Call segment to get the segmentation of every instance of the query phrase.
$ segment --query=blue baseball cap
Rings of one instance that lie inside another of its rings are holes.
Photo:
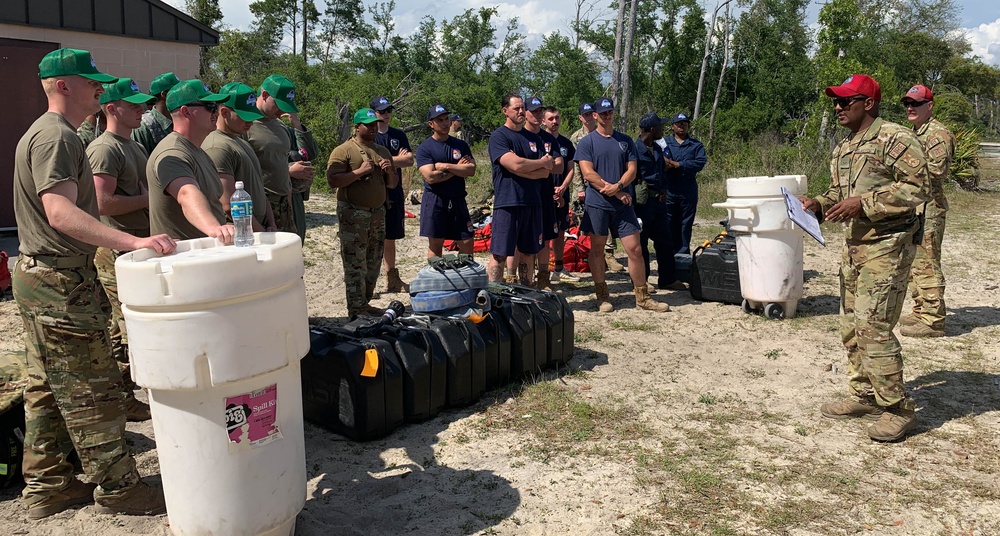
[[[616,109],[612,100],[608,97],[602,97],[593,102],[594,111],[597,113],[603,113],[609,111],[613,111]]]
[[[531,96],[526,102],[526,111],[534,111],[539,109],[543,107],[543,104],[541,98],[537,96]]]
[[[579,115],[586,115],[594,112],[593,105],[590,103],[585,102],[580,104],[578,109]]]
[[[392,106],[391,102],[384,96],[378,96],[371,100],[370,105],[370,109],[377,111],[384,111]]]
[[[440,104],[435,105],[430,107],[427,114],[427,120],[429,121],[434,119],[442,115],[451,113],[444,106]]]
[[[674,115],[671,120],[671,124],[675,124],[681,122],[690,122],[690,120],[686,114],[682,113],[677,113],[679,114]]]

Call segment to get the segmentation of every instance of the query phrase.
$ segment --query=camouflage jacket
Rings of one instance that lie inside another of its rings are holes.
[[[926,156],[930,191],[928,203],[934,205],[928,209],[928,216],[933,213],[942,214],[949,208],[942,187],[949,177],[949,169],[956,150],[956,139],[950,130],[940,122],[934,119],[930,119],[922,126],[914,131]]]
[[[575,179],[574,184],[569,185],[569,189],[571,192],[571,202],[576,199],[576,194],[586,191],[586,182],[584,178],[578,162],[574,161]],[[578,146],[580,141],[584,137],[589,134],[584,126],[582,126],[568,137],[575,147]]]
[[[825,193],[814,199],[820,203],[822,215],[838,202],[851,197],[860,197],[863,211],[861,216],[846,223],[846,236],[849,241],[869,242],[878,240],[884,236],[910,229],[919,219],[920,210],[928,196],[927,164],[919,142],[911,129],[877,118],[867,130],[849,135],[834,149],[831,161],[831,186]]]

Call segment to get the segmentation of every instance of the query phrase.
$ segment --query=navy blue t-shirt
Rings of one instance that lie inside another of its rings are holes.
[[[554,159],[561,156],[558,140],[553,136],[544,130],[540,130],[537,134],[542,140],[544,150],[544,154],[548,154]],[[541,181],[542,195],[552,199],[552,194],[556,184],[556,173],[551,173],[548,180]],[[561,181],[561,174],[558,179]]]
[[[557,188],[563,181],[572,168],[576,150],[570,139],[560,134],[557,139],[559,147],[559,154],[564,160],[564,169],[561,173],[553,174],[553,183]],[[568,196],[569,188],[566,193]]]
[[[390,126],[386,133],[377,133],[374,143],[382,146],[389,150],[390,154],[395,157],[399,154],[400,149],[404,148],[412,152],[411,147],[405,134],[402,130]],[[398,179],[396,189],[402,189],[402,168],[396,167]]]
[[[518,131],[514,131],[504,125],[496,129],[490,136],[488,150],[492,165],[494,192],[494,208],[526,206],[541,206],[540,187],[541,181],[518,176],[501,165],[500,158],[510,152],[525,159],[540,159],[544,153],[544,146],[540,137],[523,128]]]
[[[604,136],[596,130],[580,140],[575,157],[577,161],[587,161],[592,163],[596,172],[607,183],[617,183],[627,170],[628,162],[637,160],[636,150],[634,141],[626,135],[616,131],[609,137]],[[585,205],[607,209],[614,209],[624,205],[618,198],[604,196],[588,184]],[[633,195],[633,189],[631,184],[624,190]]]
[[[453,136],[449,136],[447,140],[442,142],[430,137],[420,144],[415,154],[416,165],[418,169],[423,166],[431,164],[444,163],[457,164],[463,156],[471,156],[471,152],[467,143]],[[451,199],[466,198],[466,186],[464,177],[454,176],[446,181],[434,184],[425,183],[424,189],[431,192],[440,197]]]

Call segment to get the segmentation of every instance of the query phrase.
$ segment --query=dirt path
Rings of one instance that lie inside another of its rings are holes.
[[[818,404],[846,394],[846,359],[837,334],[839,230],[827,225],[828,248],[806,241],[806,291],[796,318],[778,322],[744,314],[739,307],[697,302],[682,292],[658,293],[673,309],[658,316],[635,310],[627,277],[616,273],[610,279],[617,312],[597,315],[590,280],[562,290],[576,308],[576,351],[569,367],[489,394],[473,407],[444,413],[422,425],[408,426],[379,441],[357,445],[307,424],[308,501],[298,520],[298,535],[486,534],[523,535],[562,534],[999,534],[1000,526],[1000,262],[991,223],[1000,219],[996,196],[957,195],[944,247],[948,290],[948,338],[925,340],[903,338],[908,386],[919,407],[920,428],[902,444],[871,443],[861,422],[820,419]],[[308,202],[310,231],[305,249],[309,315],[318,324],[335,324],[346,315],[333,201],[318,194]],[[88,507],[29,524],[14,490],[0,490],[0,534],[168,534],[167,519],[98,516]],[[143,474],[158,474],[151,424],[129,425],[129,436]],[[417,220],[407,220],[408,237],[399,247],[401,273],[412,277],[423,262],[424,242],[417,237]],[[0,352],[20,347],[21,326],[13,303],[0,303]],[[703,239],[715,233],[716,225],[702,221],[695,233]],[[401,296],[382,294],[375,302],[381,306]]]

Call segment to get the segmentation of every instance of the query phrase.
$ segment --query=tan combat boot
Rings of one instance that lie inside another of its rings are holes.
[[[615,257],[613,252],[605,250],[605,259],[607,270],[613,272],[620,272],[625,270],[625,268]]]
[[[50,493],[29,495],[25,500],[28,507],[27,518],[31,520],[38,520],[61,512],[73,506],[93,503],[96,484],[85,483],[73,478],[68,486],[62,490]]]
[[[402,281],[399,274],[398,267],[387,271],[387,292],[392,293],[408,292],[409,288],[408,284]]]
[[[868,428],[868,435],[872,440],[884,442],[892,442],[900,440],[910,431],[916,428],[915,405],[912,399],[907,399],[892,407],[885,409],[879,420]]]
[[[668,304],[656,301],[651,298],[648,286],[646,285],[635,287],[634,291],[636,300],[636,307],[642,309],[657,312],[667,312],[671,309]]]
[[[845,419],[855,417],[859,417],[868,420],[878,420],[884,412],[884,408],[877,405],[873,399],[867,398],[850,397],[843,400],[822,404],[820,409],[821,413],[824,417],[836,419]]]
[[[550,273],[547,271],[543,271],[539,270],[536,275],[535,283],[535,287],[539,290],[552,290],[550,279]]]
[[[610,297],[606,281],[601,283],[595,282],[595,292],[597,297],[599,312],[606,313],[613,312],[614,308],[610,301]]]
[[[138,400],[134,396],[130,391],[125,402],[126,418],[128,422],[143,422],[151,419],[151,411],[149,405]]]
[[[519,284],[519,279],[517,275],[515,274],[509,274],[505,275],[505,283],[510,284]]]
[[[923,338],[944,337],[946,334],[943,329],[936,329],[926,324],[918,319],[915,324],[907,325],[903,325],[900,329],[901,334],[908,337]]]
[[[162,488],[151,486],[141,481],[120,496],[107,496],[98,498],[95,512],[102,514],[147,515],[157,515],[166,513],[165,500]]]
[[[907,326],[912,326],[918,323],[921,323],[920,319],[914,314],[908,314],[900,317],[898,324],[900,327]]]

